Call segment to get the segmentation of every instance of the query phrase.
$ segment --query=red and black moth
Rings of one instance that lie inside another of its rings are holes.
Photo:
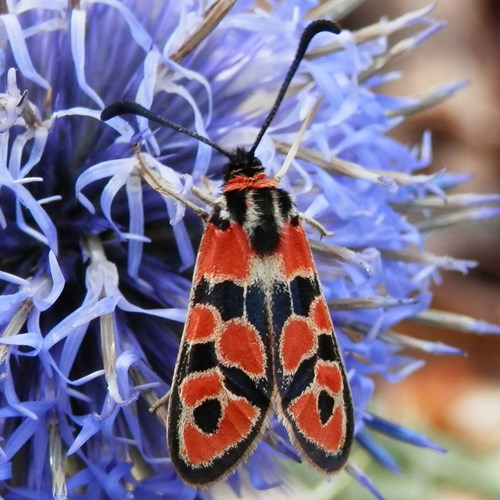
[[[170,392],[159,402],[168,402],[167,440],[172,464],[186,484],[202,487],[227,476],[253,451],[272,411],[280,416],[299,455],[322,472],[335,473],[346,463],[353,439],[354,419],[349,384],[327,306],[323,296],[311,252],[296,208],[289,193],[277,187],[277,181],[267,177],[255,151],[276,112],[312,38],[322,31],[338,33],[339,29],[334,22],[319,20],[310,24],[304,31],[294,60],[280,89],[278,96],[251,149],[238,148],[234,153],[227,152],[210,140],[156,115],[137,104],[127,101],[113,104],[103,111],[103,119],[126,113],[139,114],[209,144],[229,158],[226,169],[223,193],[215,202],[203,234],[195,267],[188,313]]]

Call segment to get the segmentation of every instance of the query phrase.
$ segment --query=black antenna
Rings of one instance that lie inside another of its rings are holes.
[[[252,147],[248,153],[253,157],[256,149],[278,110],[292,79],[296,72],[300,63],[304,56],[309,44],[314,36],[322,32],[330,32],[336,34],[340,33],[341,29],[337,24],[332,21],[326,20],[317,20],[309,24],[305,29],[302,34],[295,57],[289,69],[281,86],[276,99],[260,130],[256,139]],[[130,113],[141,116],[172,129],[183,134],[194,138],[210,146],[231,160],[235,158],[235,155],[225,150],[217,144],[209,139],[201,135],[165,118],[158,116],[134,101],[119,101],[107,106],[101,113],[101,119],[106,121],[116,116]]]
[[[201,135],[165,118],[156,115],[149,110],[137,103],[132,101],[119,101],[107,106],[101,113],[101,119],[106,121],[116,116],[129,113],[141,116],[172,129],[176,131],[194,138],[210,146],[230,159],[234,156],[209,139]]]
[[[295,57],[285,77],[273,106],[265,120],[251,149],[249,151],[251,155],[255,155],[255,151],[263,137],[265,132],[272,121],[283,99],[293,77],[297,70],[300,63],[304,56],[310,42],[315,35],[321,32],[331,32],[335,34],[340,34],[341,28],[337,24],[332,21],[326,20],[317,20],[309,24],[305,29],[302,34]]]

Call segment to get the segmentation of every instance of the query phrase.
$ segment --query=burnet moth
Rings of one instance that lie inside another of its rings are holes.
[[[209,144],[229,159],[225,171],[223,193],[215,202],[202,237],[196,262],[187,317],[170,392],[155,405],[168,404],[167,440],[172,464],[181,478],[189,485],[202,487],[228,476],[254,449],[272,411],[276,411],[301,457],[323,472],[335,473],[346,463],[352,443],[354,426],[353,408],[348,381],[326,302],[323,296],[309,245],[296,208],[289,193],[277,187],[277,181],[266,176],[255,151],[276,112],[312,38],[321,32],[339,33],[338,25],[326,20],[319,20],[310,24],[303,32],[297,52],[279,91],[277,98],[252,147],[228,152],[208,139],[156,115],[137,104],[129,101],[114,103],[103,111],[102,118],[106,120],[124,113],[138,114]]]

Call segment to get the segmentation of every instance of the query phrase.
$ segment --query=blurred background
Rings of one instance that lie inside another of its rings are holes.
[[[376,413],[425,433],[449,451],[443,456],[429,450],[417,450],[407,445],[386,443],[398,461],[403,473],[399,476],[375,466],[366,469],[388,500],[405,499],[473,500],[500,499],[500,337],[468,335],[440,329],[408,325],[406,331],[417,337],[442,341],[467,351],[467,357],[428,358],[427,365],[403,382],[392,385],[382,382],[378,385]],[[473,178],[454,192],[499,193],[500,186],[500,0],[476,0],[472,1],[438,0],[431,17],[448,22],[447,27],[433,36],[406,58],[387,69],[403,70],[402,79],[382,88],[382,92],[394,95],[415,94],[442,84],[468,80],[469,86],[439,106],[412,116],[391,134],[406,144],[419,144],[424,130],[431,130],[433,138],[433,169],[473,174]],[[436,254],[477,261],[479,265],[466,276],[450,272],[442,274],[443,283],[434,289],[434,308],[465,314],[500,325],[500,218],[470,223],[429,235],[428,249]],[[355,29],[375,22],[383,16],[393,18],[428,5],[422,0],[371,1],[367,0],[342,21],[344,27]],[[365,499],[363,492],[354,488],[345,491],[345,498]]]

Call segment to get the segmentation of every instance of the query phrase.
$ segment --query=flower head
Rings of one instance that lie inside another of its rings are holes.
[[[291,60],[307,12],[316,2],[272,2],[270,11],[258,10],[252,2],[155,2],[105,0],[0,2],[3,43],[4,93],[0,94],[0,329],[0,430],[0,476],[6,488],[21,495],[83,496],[196,498],[199,493],[180,482],[167,458],[163,426],[147,409],[170,385],[190,287],[191,272],[202,227],[198,217],[221,184],[223,158],[210,147],[168,129],[152,129],[145,119],[100,121],[103,105],[130,98],[229,149],[252,144]],[[395,75],[380,72],[391,58],[409,51],[442,26],[428,17],[430,7],[353,32],[343,31],[336,39],[318,36],[294,79],[294,84],[256,152],[270,176],[280,172],[282,187],[293,193],[304,218],[335,233],[320,239],[313,228],[310,241],[348,369],[356,413],[356,440],[381,463],[394,469],[396,465],[367,430],[373,430],[413,444],[438,449],[425,438],[367,411],[377,374],[396,382],[424,364],[403,350],[409,348],[440,354],[459,353],[450,346],[413,339],[398,333],[395,325],[403,319],[451,324],[462,331],[499,333],[499,327],[429,310],[430,285],[444,268],[466,272],[473,263],[425,253],[425,234],[446,224],[499,215],[499,196],[449,196],[445,206],[446,190],[461,180],[451,174],[428,175],[419,171],[431,162],[430,135],[424,134],[421,145],[411,149],[386,136],[404,117],[454,93],[461,85],[449,86],[415,97],[402,98],[380,95],[376,87]],[[255,488],[269,488],[280,481],[277,457],[299,459],[276,418],[245,467]],[[318,100],[322,100],[285,175],[279,170],[305,118]],[[161,196],[141,181],[134,143],[142,142],[142,157],[154,175],[148,182],[161,180],[168,196]],[[388,36],[413,24],[421,31],[392,46]],[[374,492],[374,486],[353,463],[347,470]],[[238,490],[239,471],[227,481]]]

